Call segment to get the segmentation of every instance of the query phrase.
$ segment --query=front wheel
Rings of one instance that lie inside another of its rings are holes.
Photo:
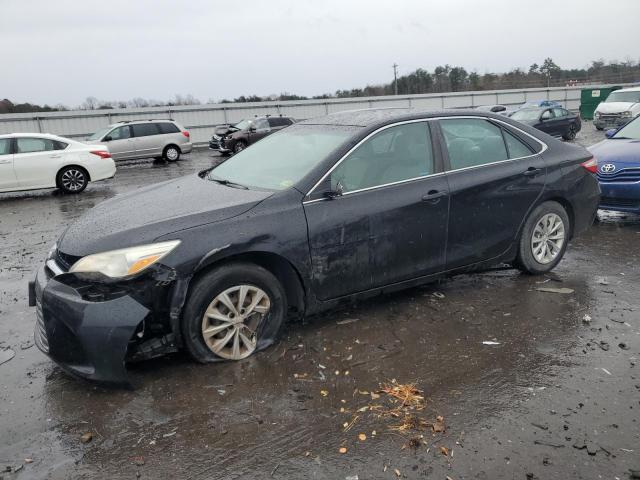
[[[56,179],[56,183],[58,188],[65,193],[76,194],[82,192],[87,186],[89,182],[88,173],[82,168],[74,166],[69,166],[60,170]]]
[[[207,363],[222,360],[241,360],[270,345],[276,340],[284,322],[287,309],[286,295],[282,286],[273,274],[258,265],[246,263],[232,263],[217,268],[202,276],[192,287],[182,320],[182,327],[186,348],[194,359],[202,363]]]
[[[236,154],[240,152],[246,148],[246,144],[242,141],[238,141],[234,146],[233,150]]]
[[[174,145],[170,145],[166,147],[165,148],[163,152],[163,158],[168,161],[170,162],[174,162],[179,160],[180,156],[180,151],[178,147]]]
[[[521,270],[530,274],[542,274],[551,271],[561,260],[566,250],[571,228],[569,218],[563,206],[554,201],[547,201],[535,208],[526,221],[521,234],[516,262],[516,266]]]

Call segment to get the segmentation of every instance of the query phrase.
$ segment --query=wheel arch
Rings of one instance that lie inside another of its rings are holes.
[[[173,142],[165,145],[162,150],[163,155],[165,154],[166,150],[170,147],[174,147],[178,149],[178,150],[181,154],[183,153],[182,150],[178,144]]]
[[[59,178],[61,173],[65,168],[74,167],[84,171],[88,178],[88,182],[92,182],[91,175],[89,169],[84,166],[81,165],[76,163],[70,163],[61,166],[56,173],[55,179],[56,181],[56,186],[59,182]]]

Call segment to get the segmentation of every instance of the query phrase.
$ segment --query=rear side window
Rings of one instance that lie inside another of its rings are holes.
[[[28,153],[46,151],[50,151],[54,150],[54,144],[53,140],[49,139],[37,138],[28,138],[17,138],[17,153]]]
[[[256,119],[254,123],[256,130],[269,130],[270,128],[268,121],[265,119]]]
[[[339,164],[331,174],[331,186],[336,191],[340,186],[344,193],[388,184],[421,177],[433,173],[434,166],[430,133],[426,121],[395,126],[383,130],[364,142]]]
[[[60,141],[54,140],[53,141],[53,145],[55,150],[63,150],[67,148],[68,144]]]
[[[507,146],[509,157],[510,159],[519,158],[532,155],[533,153],[530,148],[512,134],[505,130],[503,130],[504,134],[504,138]]]
[[[450,170],[472,167],[505,160],[509,158],[500,127],[482,119],[446,119],[439,122],[445,139],[450,163]]]
[[[136,124],[132,125],[133,131],[133,137],[140,137],[147,136],[156,135],[160,133],[157,127],[157,124],[153,123],[145,123],[141,124]]]
[[[570,114],[569,113],[567,110],[560,108],[554,108],[553,111],[555,115],[556,119],[558,117],[564,117]]]
[[[11,140],[10,138],[6,138],[4,139],[0,139],[0,155],[6,155],[11,153]]]
[[[166,134],[177,133],[180,131],[178,127],[174,124],[170,123],[158,123],[156,124],[161,134]]]

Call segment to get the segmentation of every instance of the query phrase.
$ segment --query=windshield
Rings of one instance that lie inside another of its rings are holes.
[[[536,109],[522,109],[515,112],[511,115],[511,119],[512,118],[519,121],[538,121],[540,114],[540,110]]]
[[[604,103],[619,102],[624,102],[635,103],[640,102],[640,91],[613,91],[608,97]]]
[[[293,186],[331,153],[339,147],[357,131],[359,127],[315,125],[294,125],[269,136],[237,154],[210,171],[207,178],[211,180],[224,180],[245,186],[273,190],[281,190]]]
[[[242,120],[236,124],[232,125],[232,127],[238,129],[238,130],[242,130],[246,129],[252,124],[251,120],[245,120]]]
[[[113,128],[111,126],[100,129],[96,132],[90,136],[89,136],[87,140],[99,140],[108,132]]]
[[[635,119],[628,123],[614,134],[611,138],[624,139],[622,138],[640,140],[640,117],[636,117]]]

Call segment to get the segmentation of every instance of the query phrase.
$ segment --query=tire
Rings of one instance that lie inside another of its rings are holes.
[[[82,192],[87,186],[89,182],[89,174],[84,168],[76,166],[68,166],[61,169],[56,176],[56,184],[58,189],[65,193],[72,194],[77,194]]]
[[[179,160],[181,153],[180,148],[175,145],[169,145],[164,148],[162,158],[169,162],[174,162]]]
[[[194,360],[203,363],[207,363],[225,360],[241,360],[270,345],[276,341],[286,318],[287,302],[285,291],[275,276],[265,269],[257,265],[249,263],[230,263],[214,269],[199,278],[191,289],[182,317],[182,331],[186,348]],[[241,288],[245,291],[243,306],[250,307],[256,300],[260,299],[253,312],[247,312],[239,308]],[[230,301],[235,310],[227,308]],[[238,313],[244,318],[238,323]],[[205,340],[205,330],[210,333]],[[259,293],[266,295],[266,300]],[[211,314],[205,317],[207,311]]]
[[[243,141],[237,141],[235,145],[234,144],[233,152],[236,154],[243,150],[247,147],[247,144]]]
[[[601,131],[605,128],[604,127],[600,127],[596,126],[596,128],[595,126],[596,130]]]
[[[575,139],[577,133],[577,129],[575,124],[570,124],[568,131],[561,137],[566,141],[571,141]]]
[[[519,241],[518,250],[515,266],[526,273],[534,275],[543,274],[552,270],[561,260],[566,250],[568,241],[571,235],[571,224],[567,213],[563,206],[554,201],[547,201],[535,208],[528,217],[523,227]],[[559,231],[562,235],[562,243],[558,243]],[[545,232],[550,220],[554,222]],[[557,222],[561,222],[561,226],[556,228]],[[545,234],[550,240],[545,241]]]

